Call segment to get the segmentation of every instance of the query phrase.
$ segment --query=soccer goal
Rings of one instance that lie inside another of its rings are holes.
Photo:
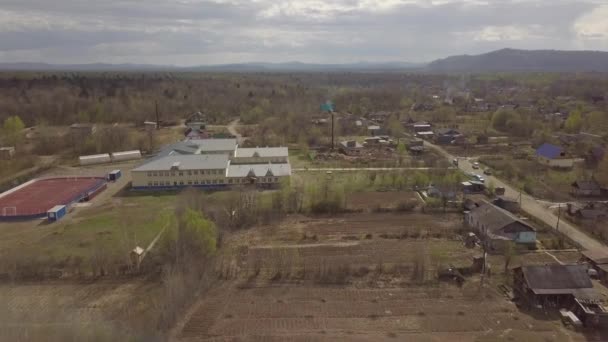
[[[17,207],[15,206],[11,207],[3,207],[2,210],[2,215],[6,217],[7,216],[16,216],[17,214]]]

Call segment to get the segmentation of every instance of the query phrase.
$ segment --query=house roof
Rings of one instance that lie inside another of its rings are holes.
[[[213,154],[209,155],[171,155],[152,159],[132,170],[133,171],[170,171],[172,167],[178,163],[179,167],[179,170],[189,170],[212,169],[225,169],[228,164],[228,156],[224,154]]]
[[[257,147],[255,148],[237,148],[234,155],[238,158],[255,157],[288,157],[288,147]]]
[[[599,184],[594,180],[578,180],[573,183],[572,182],[572,186],[577,188],[581,190],[600,190],[601,188]]]
[[[554,159],[560,157],[560,156],[564,151],[562,147],[554,145],[547,143],[545,143],[539,147],[536,151],[536,155],[544,157],[550,159]]]
[[[362,144],[354,140],[355,144],[354,146],[349,146],[348,143],[352,141],[341,141],[340,144],[342,147],[347,148],[362,148],[363,146]]]
[[[545,265],[523,266],[521,268],[526,282],[528,286],[534,293],[541,294],[546,294],[571,293],[576,290],[593,288],[593,285],[587,273],[587,267],[584,265],[571,265],[553,264],[551,265]]]
[[[441,129],[436,132],[441,135],[458,135],[462,134],[460,132],[456,130],[451,128],[446,128],[448,129]]]
[[[608,253],[602,250],[587,250],[581,252],[582,255],[591,260],[597,264],[608,264]]]
[[[368,130],[379,130],[380,128],[380,126],[376,125],[370,125],[372,126],[368,126]]]
[[[511,213],[484,200],[477,208],[471,210],[470,215],[474,217],[488,232],[494,233],[513,223],[518,223],[528,228],[532,231],[536,230],[531,226],[524,222]]]
[[[255,177],[265,177],[272,176],[276,177],[285,176],[291,176],[291,167],[289,163],[281,164],[268,164],[249,164],[229,165],[227,175],[227,177],[232,178]]]

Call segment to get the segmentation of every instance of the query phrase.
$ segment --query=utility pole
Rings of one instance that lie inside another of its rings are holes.
[[[332,109],[331,116],[331,131],[332,136],[331,141],[331,149],[333,152],[335,144],[334,139],[335,139],[334,122],[334,113]]]
[[[556,231],[559,232],[559,226],[561,214],[561,203],[559,203],[558,206],[558,217],[556,225]]]
[[[157,126],[156,127],[157,130],[160,130],[160,123],[158,107],[158,103],[159,102],[155,101],[155,106],[156,122]]]

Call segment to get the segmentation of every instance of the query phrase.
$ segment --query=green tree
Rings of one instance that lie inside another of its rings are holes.
[[[22,137],[22,132],[25,127],[25,125],[19,116],[11,116],[6,118],[3,125],[3,134],[5,135],[7,143],[14,146],[18,144]]]
[[[579,133],[582,126],[582,115],[580,111],[581,110],[574,110],[569,116],[564,125],[565,130],[568,132],[573,133]]]
[[[515,117],[515,112],[511,110],[502,108],[496,111],[492,116],[492,127],[497,130],[500,131],[506,131],[507,127],[507,123]]]
[[[217,243],[217,230],[214,223],[206,219],[203,214],[190,208],[186,208],[182,213],[176,213],[175,216],[165,215],[161,220],[165,225],[166,229],[161,250],[168,261],[176,265],[184,265],[193,259],[209,257],[215,254]]]

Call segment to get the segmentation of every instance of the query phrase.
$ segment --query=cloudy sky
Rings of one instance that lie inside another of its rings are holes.
[[[575,49],[608,50],[608,0],[248,0],[0,0],[0,62],[88,63],[92,62],[191,65],[260,61],[278,62],[295,60],[318,63],[343,63],[361,61],[403,61],[422,62],[456,54],[474,54],[505,47],[533,49]]]

